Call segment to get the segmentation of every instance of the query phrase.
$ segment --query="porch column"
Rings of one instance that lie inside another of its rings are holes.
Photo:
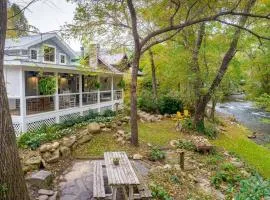
[[[20,112],[21,120],[22,132],[26,132],[27,131],[26,116],[26,106],[25,89],[26,89],[25,86],[25,73],[22,67],[20,70]]]
[[[80,92],[79,97],[79,107],[82,108],[83,104],[82,99],[82,74],[79,74],[79,94]],[[81,109],[80,114],[82,116],[83,115],[83,111]]]
[[[58,72],[55,72],[56,82],[55,80],[56,84],[56,87],[55,85],[56,90],[55,95],[55,104],[56,118],[56,123],[59,123],[60,122],[59,117],[59,111],[58,113],[59,109],[59,96],[58,92],[59,84],[58,76]]]
[[[97,92],[98,94],[98,103],[97,101],[98,105],[98,111],[100,114],[100,89],[99,87]],[[98,83],[100,84],[100,77],[98,74],[97,79]],[[102,85],[100,85],[100,86],[101,86]]]
[[[112,74],[111,79],[111,96],[112,100],[110,101],[114,102],[114,77]]]

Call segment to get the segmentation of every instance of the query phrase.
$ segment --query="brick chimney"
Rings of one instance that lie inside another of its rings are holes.
[[[90,68],[97,69],[98,65],[98,57],[100,52],[100,48],[99,44],[90,44],[89,49],[89,64]]]

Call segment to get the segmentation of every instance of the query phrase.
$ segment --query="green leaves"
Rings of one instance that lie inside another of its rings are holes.
[[[164,151],[161,150],[157,147],[152,147],[149,155],[149,159],[152,161],[156,161],[163,160],[165,159],[165,155],[166,155]]]
[[[249,179],[243,180],[240,181],[240,187],[239,191],[235,196],[235,200],[257,200],[262,199],[269,200],[270,198],[270,181],[263,180],[259,175],[254,175],[256,176],[251,176]]]
[[[153,198],[161,200],[173,200],[173,199],[167,192],[163,187],[155,184],[151,184],[150,187],[152,191],[152,194]]]
[[[38,82],[38,87],[40,94],[45,95],[51,95],[55,93],[56,91],[56,78],[53,76],[41,76]]]

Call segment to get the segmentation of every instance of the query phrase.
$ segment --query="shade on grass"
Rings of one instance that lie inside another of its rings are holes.
[[[139,133],[140,147],[134,147],[131,145],[123,145],[119,143],[115,142],[115,140],[112,133],[103,133],[95,135],[91,141],[77,148],[74,153],[74,156],[78,158],[101,157],[105,151],[125,151],[130,154],[137,153],[144,150],[147,143],[151,143],[151,144],[160,146],[164,146],[168,145],[171,140],[179,138],[180,134],[174,130],[174,122],[169,120],[165,120],[160,122],[154,123],[139,123]],[[129,127],[124,127],[125,130],[129,131]]]
[[[140,123],[139,126],[139,138],[141,142],[150,143],[154,145],[163,146],[164,146],[168,145],[170,141],[181,137],[180,133],[175,130],[175,122],[171,120],[163,120],[163,121],[152,123]]]
[[[263,176],[270,179],[270,150],[267,148],[263,146],[257,144],[251,140],[247,138],[247,135],[251,134],[247,129],[241,126],[233,125],[232,125],[228,123],[226,129],[227,131],[219,135],[217,139],[213,141],[212,142],[216,145],[222,147],[223,147],[227,150],[235,153],[252,167],[253,167]]]

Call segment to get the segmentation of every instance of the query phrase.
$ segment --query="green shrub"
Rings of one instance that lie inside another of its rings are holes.
[[[255,99],[256,101],[256,105],[261,108],[265,109],[265,110],[270,112],[270,95],[265,93],[263,94],[259,97]]]
[[[191,118],[185,118],[181,121],[182,125],[182,128],[185,130],[194,130],[194,126],[193,122]]]
[[[182,112],[183,110],[183,104],[180,99],[179,97],[173,96],[169,96],[165,95],[167,96],[163,96],[159,99],[158,104],[159,112],[162,114],[174,114],[178,111]]]
[[[115,112],[111,111],[105,111],[103,115],[99,115],[98,113],[90,112],[87,115],[79,117],[64,121],[63,123],[57,124],[50,126],[43,125],[40,129],[32,131],[27,132],[22,135],[19,137],[17,142],[19,147],[23,148],[27,148],[28,147],[32,149],[36,149],[43,143],[49,142],[63,137],[70,134],[74,131],[74,129],[82,127],[86,125],[90,122],[106,122],[110,121],[115,114]]]
[[[211,183],[217,188],[221,187],[220,186],[223,182],[229,184],[233,186],[242,179],[241,175],[237,173],[239,172],[238,171],[236,167],[230,163],[224,163],[211,179]]]
[[[153,161],[164,160],[165,158],[165,152],[161,150],[157,147],[152,147],[150,152],[149,159],[149,160]]]
[[[116,112],[109,109],[107,110],[105,110],[103,114],[103,117],[112,117],[116,115]]]
[[[163,187],[155,184],[151,184],[150,187],[152,191],[152,196],[154,199],[165,200],[173,200],[173,199]]]
[[[158,107],[159,106],[155,103],[152,92],[148,91],[149,90],[144,90],[141,94],[138,99],[138,107],[142,110],[146,112],[148,112],[153,113],[157,111]]]
[[[205,127],[203,132],[205,136],[206,135],[208,137],[212,139],[216,138],[218,132],[214,124],[207,124]]]
[[[239,192],[237,192],[234,199],[237,200],[244,200],[249,199],[251,200],[270,199],[270,181],[264,180],[263,179],[263,178],[258,175],[254,175],[256,176],[252,176],[247,179],[243,180],[240,181],[240,185]]]
[[[195,150],[196,148],[194,144],[190,141],[186,140],[178,140],[178,141],[176,145],[177,148],[184,149],[191,151]]]
[[[171,175],[170,180],[172,183],[177,184],[181,184],[181,182],[178,176],[176,175]]]

